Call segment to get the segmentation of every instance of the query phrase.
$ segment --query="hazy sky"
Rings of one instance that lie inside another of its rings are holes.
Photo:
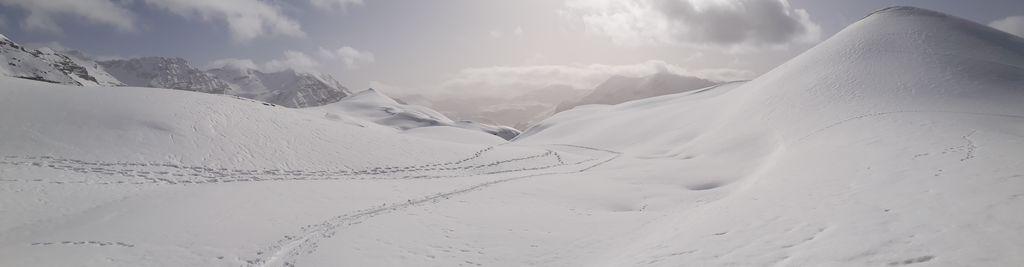
[[[270,70],[285,67],[316,70],[331,74],[356,91],[372,86],[398,92],[445,92],[493,94],[509,94],[553,84],[566,84],[578,87],[590,87],[613,74],[642,75],[657,71],[668,71],[722,80],[751,78],[770,69],[828,37],[872,11],[889,5],[910,5],[932,9],[987,24],[995,22],[1003,29],[1024,32],[1024,16],[1024,0],[922,0],[918,1],[848,0],[461,0],[176,0],[0,0],[0,32],[21,43],[68,47],[101,57],[170,56],[186,58],[199,67],[233,62]]]

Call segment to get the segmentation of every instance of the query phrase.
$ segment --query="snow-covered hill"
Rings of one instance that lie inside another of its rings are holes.
[[[0,76],[5,76],[36,80],[54,83],[73,85],[100,86],[118,86],[123,84],[114,79],[94,62],[81,58],[54,51],[50,48],[30,49],[18,44],[4,36],[0,34]]]
[[[666,72],[661,72],[643,77],[635,77],[615,76],[611,77],[578,100],[565,102],[558,105],[555,112],[560,112],[578,106],[592,104],[617,104],[633,100],[648,98],[662,95],[678,93],[695,90],[712,86],[715,82],[699,78],[679,75]]]
[[[267,73],[249,68],[229,65],[207,71],[230,85],[230,90],[224,93],[294,108],[320,106],[336,102],[341,99],[352,94],[348,89],[329,75],[300,72],[290,69],[282,70],[277,72]]]
[[[878,11],[803,54],[752,81],[608,106],[583,107],[559,114],[521,135],[518,143],[547,143],[570,142],[621,151],[627,159],[602,170],[609,174],[643,172],[643,176],[616,178],[625,183],[686,189],[677,196],[645,196],[649,198],[683,198],[674,215],[615,241],[620,249],[588,260],[585,265],[785,265],[808,266],[835,265],[900,265],[926,262],[941,265],[1016,265],[1024,261],[1019,251],[1024,250],[1024,217],[1017,211],[1024,208],[1024,156],[1024,44],[1024,40],[973,22],[922,9],[898,7]]]
[[[504,139],[511,139],[518,135],[519,131],[509,127],[490,125],[468,121],[454,121],[438,112],[422,106],[402,104],[374,89],[368,89],[334,103],[309,109],[322,112],[328,116],[335,116],[340,113],[396,129],[405,130],[422,127],[447,126],[484,132],[495,135]]]

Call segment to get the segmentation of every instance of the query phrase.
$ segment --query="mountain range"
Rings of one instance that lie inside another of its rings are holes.
[[[330,75],[286,69],[269,72],[243,66],[227,65],[205,70],[196,67],[184,59],[169,57],[147,57],[94,61],[80,52],[72,50],[58,52],[46,47],[31,49],[20,45],[0,34],[0,75],[75,86],[120,86],[160,88],[236,96],[291,108],[310,108],[328,105],[347,107],[345,111],[355,114],[376,114],[372,120],[400,130],[432,126],[448,126],[486,132],[509,140],[520,132],[510,127],[495,126],[468,121],[454,121],[426,107],[400,104],[389,97],[372,89],[366,91],[357,99],[338,103],[354,94]]]

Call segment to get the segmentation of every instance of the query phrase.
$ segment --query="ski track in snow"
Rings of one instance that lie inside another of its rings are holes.
[[[616,159],[621,156],[621,152],[583,146],[558,144],[562,146],[566,146],[608,153],[612,156],[577,170],[555,171],[530,174],[499,179],[477,184],[452,191],[443,192],[395,203],[389,203],[333,217],[318,224],[303,227],[299,235],[286,235],[281,239],[274,242],[264,251],[257,251],[255,259],[245,260],[249,266],[295,266],[296,257],[305,254],[311,254],[315,252],[321,240],[333,237],[338,229],[345,226],[361,223],[361,220],[399,210],[428,203],[434,203],[494,185],[533,177],[562,174],[582,173]],[[598,160],[598,158],[592,158],[570,163],[566,163],[558,156],[559,163],[547,166],[518,170],[512,170],[502,173],[516,173],[533,170],[544,170],[562,166],[575,166]]]

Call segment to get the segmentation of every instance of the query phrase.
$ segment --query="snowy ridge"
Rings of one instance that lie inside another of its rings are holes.
[[[0,36],[0,71],[0,75],[70,85],[101,86],[116,86],[121,85],[100,67],[90,61],[61,53],[45,47],[36,50],[32,50],[17,44],[4,36]]]
[[[207,71],[230,84],[231,88],[227,94],[243,97],[294,108],[299,108],[319,106],[335,102],[352,94],[349,90],[329,75],[299,72],[289,69],[270,73],[266,73],[253,69],[235,66],[226,66]]]
[[[212,75],[195,68],[185,60],[180,58],[156,57],[143,57],[140,58],[111,60],[99,62],[109,73],[128,86],[162,88],[220,94],[227,92],[231,88],[228,84]]]

